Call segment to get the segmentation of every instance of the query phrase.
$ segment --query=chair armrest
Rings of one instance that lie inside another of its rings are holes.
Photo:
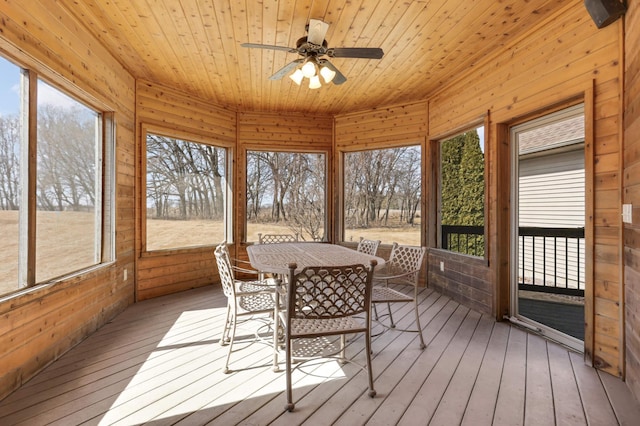
[[[248,274],[258,275],[259,273],[260,272],[252,269],[248,269],[237,266],[232,266],[232,268],[234,271]]]
[[[372,279],[375,283],[375,281],[385,281],[386,284],[389,284],[390,281],[401,279],[406,279],[406,278],[416,274],[419,274],[420,270],[413,270],[400,273],[395,273],[391,270],[389,275],[385,273],[384,269],[381,269],[379,274],[376,270]],[[405,284],[415,285],[415,283],[407,279]],[[393,282],[390,284],[394,284]]]

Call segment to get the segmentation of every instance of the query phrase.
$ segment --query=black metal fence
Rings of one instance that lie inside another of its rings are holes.
[[[484,256],[485,245],[484,230],[483,226],[448,225],[447,225],[442,225],[441,240],[441,248],[465,254],[477,256]]]
[[[585,249],[584,236],[584,228],[563,228],[519,227],[518,265],[519,285],[520,290],[538,291],[579,296],[584,296],[585,280],[584,275]],[[485,247],[484,232],[484,226],[442,225],[441,248],[471,255],[483,256]]]

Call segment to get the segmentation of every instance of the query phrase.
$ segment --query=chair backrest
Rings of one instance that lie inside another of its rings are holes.
[[[379,246],[381,242],[380,240],[375,240],[365,239],[361,236],[359,243],[357,247],[357,251],[374,256],[376,255]]]
[[[370,302],[373,271],[377,262],[373,259],[368,267],[361,264],[342,266],[306,267],[299,273],[295,274],[296,264],[289,264],[288,297],[287,304],[289,321],[293,318],[316,319],[326,319],[337,318],[370,312]]]
[[[404,245],[400,245],[394,242],[389,259],[386,264],[395,270],[401,271],[405,273],[412,272],[405,277],[406,281],[410,282],[415,285],[418,285],[419,274],[426,251],[426,247]]]
[[[299,234],[264,234],[258,233],[259,240],[259,244],[269,244],[289,242],[299,242]]]
[[[215,248],[214,252],[224,295],[230,298],[235,298],[235,284],[234,286],[235,279],[233,269],[231,265],[230,256],[226,243],[223,242]]]

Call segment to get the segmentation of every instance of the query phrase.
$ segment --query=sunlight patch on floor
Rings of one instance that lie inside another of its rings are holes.
[[[205,409],[208,414],[218,411],[223,412],[239,402],[257,398],[282,398],[284,407],[285,402],[284,391],[286,386],[284,352],[279,355],[279,372],[266,373],[272,369],[272,349],[268,332],[261,332],[262,342],[255,339],[256,328],[251,329],[248,323],[238,328],[236,336],[243,340],[234,346],[230,365],[232,372],[225,375],[222,370],[228,347],[219,345],[225,308],[212,309],[183,312],[176,320],[134,375],[124,378],[129,381],[100,421],[100,425],[132,425],[160,419],[178,419]],[[347,376],[341,364],[336,359],[322,359],[305,362],[293,372],[294,395],[305,387],[311,387],[328,380],[344,380]],[[252,322],[259,328],[261,323]]]

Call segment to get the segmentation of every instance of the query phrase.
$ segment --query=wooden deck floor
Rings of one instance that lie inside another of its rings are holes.
[[[584,365],[581,356],[506,323],[499,323],[426,288],[421,295],[421,316],[428,348],[420,350],[415,334],[388,331],[373,340],[376,398],[366,396],[366,373],[351,364],[341,365],[331,361],[306,369],[316,374],[294,374],[295,413],[285,412],[284,372],[272,372],[269,346],[255,342],[234,354],[231,375],[220,372],[226,349],[218,344],[226,300],[218,289],[209,287],[135,304],[0,403],[0,425],[50,425],[104,424],[133,425],[205,425],[325,424],[514,425],[597,425],[638,424],[640,409],[623,382]],[[396,318],[409,323],[412,314],[405,307],[396,310]],[[349,352],[361,361],[364,357],[357,339]]]

